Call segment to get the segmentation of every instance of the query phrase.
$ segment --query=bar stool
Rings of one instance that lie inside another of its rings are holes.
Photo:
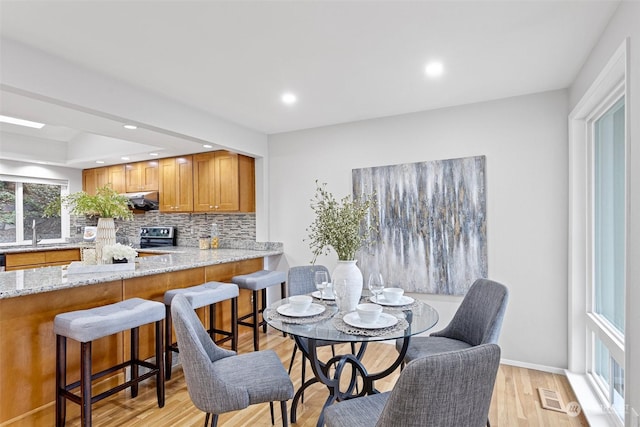
[[[239,293],[238,285],[228,283],[216,282],[212,281],[199,285],[185,288],[169,290],[164,294],[164,302],[166,310],[166,317],[165,340],[166,344],[165,361],[165,376],[166,380],[171,380],[172,354],[174,352],[179,353],[178,345],[172,339],[172,330],[171,303],[174,297],[180,294],[185,296],[194,310],[209,305],[209,328],[208,332],[212,340],[219,344],[231,340],[231,346],[233,351],[237,351],[237,338],[238,334],[237,321],[237,300]],[[231,331],[226,331],[215,327],[215,304],[226,300],[231,300]],[[225,336],[216,341],[215,336],[216,333]]]
[[[286,289],[285,285],[286,279],[286,273],[278,271],[261,270],[250,274],[234,276],[231,281],[242,289],[247,289],[252,291],[252,312],[248,314],[238,318],[238,324],[244,326],[252,327],[253,331],[254,350],[259,351],[259,329],[261,325],[266,334],[266,320],[259,321],[259,314],[263,312],[266,306],[266,289],[279,283],[281,287],[281,297],[284,298],[286,294]],[[261,308],[259,308],[258,299],[259,290],[261,295]],[[244,320],[252,317],[252,321],[246,321]]]
[[[81,310],[59,314],[54,318],[54,331],[56,335],[56,427],[65,425],[66,407],[66,399],[79,404],[81,408],[81,426],[91,426],[91,413],[92,404],[120,391],[130,387],[132,398],[138,395],[138,383],[155,375],[158,406],[162,408],[165,402],[162,325],[165,314],[163,303],[136,298],[132,298],[121,302],[85,310]],[[131,347],[130,360],[96,373],[92,375],[92,341],[127,330],[131,330]],[[138,359],[139,337],[139,326],[155,322],[155,364]],[[80,365],[81,369],[80,380],[66,385],[66,350],[67,338],[73,339],[81,343]],[[92,397],[92,381],[126,367],[130,367],[130,380]],[[140,376],[137,369],[141,366],[150,370]],[[80,386],[80,396],[70,391]]]

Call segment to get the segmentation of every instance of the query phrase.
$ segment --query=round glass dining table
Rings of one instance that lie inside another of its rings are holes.
[[[333,301],[314,299],[311,309],[306,313],[298,313],[290,310],[288,298],[280,300],[270,305],[263,313],[265,321],[275,329],[291,335],[295,340],[298,347],[310,361],[315,376],[304,382],[295,394],[291,409],[291,422],[296,423],[297,405],[305,389],[318,382],[325,384],[330,392],[316,425],[320,426],[324,425],[324,408],[335,402],[378,392],[375,387],[375,381],[388,376],[403,362],[411,336],[427,331],[438,322],[438,313],[434,308],[423,302],[404,296],[406,305],[385,305],[380,319],[374,324],[363,324],[355,312],[346,313],[340,312]],[[382,371],[373,373],[368,372],[362,361],[368,342],[392,340],[403,338],[403,345],[397,357],[390,366]],[[322,346],[351,342],[352,353],[337,354],[325,362],[318,358],[317,349]],[[348,386],[342,391],[340,379],[343,372],[349,372],[351,377]],[[365,295],[360,302],[370,302],[369,297]],[[361,387],[356,387],[358,377],[361,377]],[[351,366],[351,370],[344,371],[347,366]],[[355,352],[356,344],[360,346]]]

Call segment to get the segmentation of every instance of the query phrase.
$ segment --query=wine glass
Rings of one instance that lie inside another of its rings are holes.
[[[344,306],[343,302],[346,297],[347,284],[346,280],[342,279],[343,280],[334,280],[333,285],[333,291],[336,305],[340,311]]]
[[[325,271],[316,271],[315,274],[314,278],[314,282],[316,287],[320,293],[321,304],[323,301],[323,296],[324,290],[327,286],[329,282],[329,277],[327,272]]]
[[[378,295],[383,291],[384,287],[384,281],[381,273],[377,272],[373,272],[369,275],[368,286],[369,290],[374,294],[374,299],[377,304],[378,301]]]

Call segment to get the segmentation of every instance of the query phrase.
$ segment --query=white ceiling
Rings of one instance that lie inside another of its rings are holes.
[[[255,130],[269,134],[458,105],[569,87],[617,6],[619,1],[297,1],[231,1],[0,1],[0,34],[5,38],[31,46],[75,64]],[[444,62],[445,74],[436,80],[424,76],[424,65],[435,58]],[[2,115],[20,111],[18,94],[0,102]],[[299,101],[293,106],[284,106],[279,99],[284,90],[296,93]],[[59,140],[79,138],[75,131],[62,129],[46,137]],[[0,127],[4,134],[15,132],[12,125]],[[40,105],[43,121],[47,121],[45,105]],[[111,137],[134,139],[124,134]]]

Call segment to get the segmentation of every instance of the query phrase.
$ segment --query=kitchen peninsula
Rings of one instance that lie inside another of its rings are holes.
[[[52,425],[54,421],[55,379],[55,336],[53,332],[53,318],[59,313],[95,307],[137,297],[163,302],[164,291],[196,285],[209,281],[229,282],[232,276],[250,273],[263,268],[265,258],[283,254],[282,243],[251,243],[250,248],[202,250],[196,248],[180,247],[163,250],[164,254],[136,259],[135,271],[126,271],[70,275],[60,266],[4,272],[0,273],[0,344],[4,350],[0,354],[0,425]],[[93,346],[94,368],[98,370],[122,362],[129,350],[129,333],[120,333],[95,341]],[[141,327],[140,356],[143,360],[153,355],[152,328]],[[68,347],[69,380],[79,372],[79,344],[70,340]],[[224,303],[216,312],[216,322],[228,328],[230,311]],[[250,293],[241,293],[238,303],[240,315],[250,311]],[[208,319],[206,308],[197,310],[202,319]]]

